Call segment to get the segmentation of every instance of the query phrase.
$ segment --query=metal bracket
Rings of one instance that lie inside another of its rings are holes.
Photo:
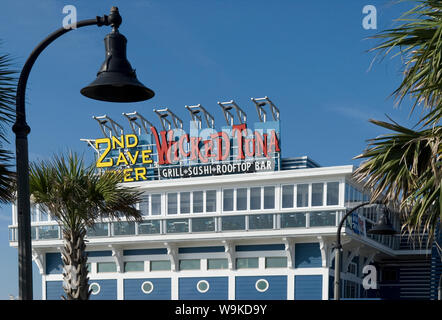
[[[114,136],[119,136],[124,134],[124,130],[122,126],[106,115],[102,115],[104,116],[93,116],[93,119],[97,121],[98,122],[103,133],[106,138]]]
[[[251,98],[251,99],[255,104],[259,119],[262,123],[267,121],[267,114],[264,108],[265,105],[268,105],[270,109],[273,120],[274,121],[279,121],[280,114],[279,110],[267,96],[263,97],[265,98]]]
[[[128,120],[132,130],[134,134],[139,135],[141,135],[141,130],[143,129],[145,133],[149,134],[150,132],[149,128],[154,126],[153,124],[136,111],[135,111],[131,113],[122,113]]]
[[[153,110],[158,116],[162,125],[163,129],[163,130],[167,131],[172,129],[172,123],[173,122],[173,125],[175,129],[182,129],[183,127],[183,123],[181,119],[173,113],[168,107],[161,109],[153,109]],[[172,121],[172,122],[167,118],[169,116],[170,116]]]
[[[247,116],[245,112],[232,100],[231,101],[223,102],[217,102],[223,110],[224,115],[226,122],[228,126],[233,126],[234,124],[234,116],[231,112],[232,108],[236,110],[237,118],[240,123],[241,124],[246,123]]]
[[[192,106],[185,105],[185,107],[190,113],[191,117],[193,121],[197,121],[199,124],[199,128],[201,129],[202,118],[200,113],[202,113],[202,117],[203,116],[206,123],[207,127],[212,128],[214,128],[214,117],[200,104]]]

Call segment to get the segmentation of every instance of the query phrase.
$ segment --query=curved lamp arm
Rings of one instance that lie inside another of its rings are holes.
[[[41,42],[37,46],[32,52],[26,61],[20,74],[16,94],[16,120],[12,128],[16,136],[16,153],[17,187],[17,212],[18,234],[19,283],[19,299],[24,300],[32,300],[33,296],[32,279],[32,265],[30,211],[29,169],[27,136],[30,132],[30,128],[26,122],[25,103],[25,95],[28,78],[31,70],[40,53],[55,40],[73,29],[93,25],[101,26],[106,25],[110,25],[115,28],[118,28],[122,21],[122,19],[116,7],[112,7],[110,15],[98,16],[94,19],[83,20],[59,29],[48,36]]]
[[[341,259],[341,253],[342,249],[341,240],[341,230],[348,216],[355,211],[361,207],[371,204],[384,204],[381,202],[377,201],[372,203],[370,202],[366,202],[362,203],[348,211],[343,217],[340,222],[337,229],[337,241],[334,247],[336,249],[335,254],[335,268],[334,291],[334,300],[340,300],[341,286],[340,287]]]

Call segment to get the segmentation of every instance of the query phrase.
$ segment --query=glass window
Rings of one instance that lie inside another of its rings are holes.
[[[275,187],[273,186],[266,186],[268,187],[264,187],[264,209],[274,209],[275,207]]]
[[[336,212],[334,211],[327,211],[323,212],[310,212],[310,227],[327,226],[335,226],[336,224]]]
[[[109,227],[108,223],[95,223],[92,227],[87,229],[87,235],[88,237],[107,236],[109,235],[108,231]]]
[[[241,230],[245,230],[245,216],[225,216],[223,217],[222,218],[222,230],[225,231]]]
[[[180,213],[183,214],[190,213],[190,192],[181,192],[180,195]]]
[[[192,219],[192,232],[200,232],[215,231],[215,221],[213,217],[209,218],[196,218]]]
[[[144,271],[144,261],[130,261],[124,263],[124,272],[135,272]]]
[[[115,222],[114,224],[113,222],[114,234],[115,235],[131,235],[135,234],[135,223],[133,222]]]
[[[312,206],[323,206],[323,190],[324,184],[322,183],[313,183],[312,186]]]
[[[309,193],[308,188],[309,187],[308,184],[300,184],[298,185],[297,186],[297,207],[308,207],[308,203],[309,201],[308,197]]]
[[[339,182],[328,182],[327,185],[327,205],[338,205],[339,199]]]
[[[216,210],[216,190],[210,190],[206,191],[206,212],[215,212]]]
[[[236,190],[236,210],[247,210],[247,188],[240,188]]]
[[[93,283],[89,286],[89,290],[90,290],[92,295],[97,295],[100,291],[100,285],[97,283]]]
[[[139,210],[140,210],[142,215],[149,215],[149,197],[150,196],[146,195],[142,197],[142,200],[139,204]]]
[[[167,196],[168,211],[166,212],[169,214],[177,214],[177,197],[178,199],[177,193],[168,193]]]
[[[197,191],[193,192],[193,213],[199,213],[203,212],[204,205],[203,204],[203,191]]]
[[[38,226],[38,231],[39,239],[57,239],[59,238],[58,231],[58,226],[40,226],[39,228]]]
[[[302,227],[306,227],[306,213],[300,212],[298,213],[291,213],[281,214],[281,228],[291,228]]]
[[[113,262],[98,262],[97,265],[97,271],[98,273],[107,272],[116,272],[116,264]]]
[[[224,189],[223,192],[223,211],[233,211],[233,189]]]
[[[267,280],[263,279],[259,279],[255,284],[255,286],[256,290],[260,292],[264,292],[268,290],[269,286],[269,284]]]
[[[286,186],[282,186],[282,208],[293,208],[294,204],[294,186],[292,185],[284,185]]]
[[[31,239],[34,240],[38,237],[36,237],[37,228],[38,227],[32,226],[31,229]],[[14,230],[13,229],[11,229],[10,228],[10,232]],[[12,240],[15,241],[17,240]],[[15,228],[14,231],[15,230],[16,230]],[[11,238],[10,239],[11,241]]]
[[[171,268],[171,264],[170,260],[160,260],[158,261],[150,261],[150,267],[151,271],[155,271],[170,270]]]
[[[237,269],[252,268],[258,268],[259,263],[258,262],[258,258],[237,258],[236,261],[236,267]]]
[[[184,260],[179,260],[179,269],[182,270],[198,270],[201,268],[199,259],[186,259]]]
[[[228,260],[226,259],[208,259],[207,262],[207,267],[209,270],[216,269],[228,269]]]
[[[160,233],[160,220],[147,220],[138,224],[138,234],[156,234]]]
[[[167,233],[179,233],[188,232],[189,230],[189,223],[188,219],[168,219],[170,220],[166,220]]]
[[[31,208],[31,222],[36,222],[38,217],[37,205],[36,207],[36,205],[32,205]]]
[[[260,214],[258,215],[250,215],[249,218],[249,229],[272,229],[273,227],[273,214]]]
[[[89,273],[90,273],[92,269],[91,264],[92,263],[88,263],[86,264],[87,270]]]
[[[141,289],[145,294],[149,294],[154,290],[154,286],[152,282],[150,281],[146,281],[142,283]]]
[[[152,206],[151,210],[151,214],[154,215],[161,215],[161,194],[152,194],[151,197]]]
[[[43,210],[39,210],[39,221],[49,221],[49,215],[45,212]]]
[[[286,268],[287,266],[287,257],[267,257],[265,260],[265,267],[268,268]]]
[[[197,289],[199,292],[204,293],[208,291],[210,286],[208,282],[205,280],[200,280],[197,284]]]
[[[250,188],[250,209],[253,210],[257,210],[261,209],[261,188],[259,187],[253,187],[255,188]]]

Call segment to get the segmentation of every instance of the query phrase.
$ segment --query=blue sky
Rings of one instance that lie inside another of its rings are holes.
[[[218,126],[223,122],[222,111],[215,102],[233,100],[247,112],[249,121],[257,120],[256,111],[249,98],[269,96],[281,112],[281,145],[283,157],[308,156],[323,166],[358,164],[353,158],[364,149],[367,140],[386,132],[366,121],[370,118],[386,120],[385,113],[401,124],[414,125],[414,119],[409,117],[410,104],[407,100],[398,108],[394,108],[394,100],[388,97],[401,81],[401,60],[387,58],[370,66],[375,55],[366,51],[378,42],[366,39],[383,29],[393,27],[393,22],[410,4],[397,4],[393,1],[354,0],[338,1],[306,1],[216,0],[146,1],[142,0],[120,1],[102,1],[16,0],[3,3],[0,24],[1,51],[13,55],[17,70],[21,68],[30,53],[40,40],[61,26],[64,15],[61,11],[65,5],[76,5],[79,20],[107,14],[112,5],[117,5],[124,20],[119,31],[128,38],[128,57],[140,81],[157,93],[153,99],[141,103],[115,104],[90,100],[80,95],[79,90],[93,80],[104,58],[103,38],[111,30],[107,27],[87,27],[70,32],[53,43],[38,59],[29,78],[27,96],[27,116],[31,131],[29,138],[30,160],[45,159],[51,155],[71,149],[83,153],[89,162],[93,159],[92,151],[79,139],[100,137],[99,127],[91,116],[106,114],[128,127],[120,113],[138,111],[155,124],[160,125],[152,109],[158,107],[169,107],[187,123],[190,116],[183,106],[201,104],[212,113]],[[8,294],[17,295],[17,250],[8,246],[8,226],[11,222],[11,207],[4,204],[0,209],[0,299],[8,299]],[[377,30],[365,30],[362,26],[362,7],[371,4],[377,8]],[[41,278],[34,265],[34,298],[41,299]],[[15,141],[11,132],[10,141]]]

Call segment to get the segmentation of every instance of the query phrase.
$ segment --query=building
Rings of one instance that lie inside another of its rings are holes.
[[[150,122],[137,112],[124,114],[130,123],[131,133],[126,135],[122,126],[107,116],[96,117],[105,138],[83,139],[97,152],[97,166],[104,170],[124,168],[125,182],[144,191],[143,202],[138,205],[144,217],[142,222],[100,220],[88,231],[87,244],[91,299],[203,299],[238,300],[245,299],[312,300],[331,299],[333,295],[334,263],[333,244],[336,240],[337,226],[346,210],[368,199],[370,195],[352,179],[353,166],[322,167],[307,157],[282,158],[280,148],[279,111],[267,97],[253,100],[260,120],[251,131],[247,126],[245,112],[232,101],[220,103],[227,125],[218,132],[214,129],[214,119],[201,105],[187,107],[191,116],[190,135],[184,132],[181,120],[168,109],[154,110],[158,115],[164,130],[158,132]],[[369,206],[356,211],[348,220],[343,228],[342,297],[350,299],[372,298],[381,299],[434,299],[442,264],[435,248],[414,247],[402,236],[374,236],[366,233],[376,221],[380,210],[379,206]],[[57,222],[33,204],[32,209],[33,258],[42,276],[42,299],[59,299],[62,294],[61,233]],[[376,265],[379,288],[366,290],[362,286],[364,265]],[[10,244],[17,247],[16,214],[13,209],[13,223],[10,227]],[[399,231],[400,223],[395,216],[391,216],[392,223]],[[267,119],[266,105],[271,110]]]

